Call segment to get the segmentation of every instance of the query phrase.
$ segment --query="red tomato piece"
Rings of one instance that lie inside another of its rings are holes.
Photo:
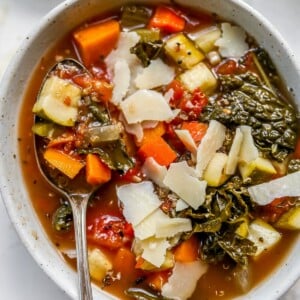
[[[96,245],[106,247],[111,249],[115,249],[119,248],[132,241],[133,237],[133,231],[132,226],[128,223],[122,218],[116,216],[108,215],[99,215],[98,217],[91,219],[87,216],[87,239]]]

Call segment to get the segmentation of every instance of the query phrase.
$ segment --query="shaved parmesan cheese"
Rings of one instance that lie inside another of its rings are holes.
[[[209,266],[200,261],[193,261],[195,262],[184,263],[176,262],[171,276],[169,277],[168,282],[163,285],[162,290],[162,296],[169,299],[180,300],[184,300],[189,298],[193,293],[196,287],[198,281],[203,274],[207,272]]]
[[[186,218],[170,218],[166,219],[167,218],[158,220],[157,226],[156,237],[159,238],[167,237],[171,237],[179,233],[191,231],[192,227],[191,220]]]
[[[130,53],[130,48],[134,46],[139,42],[140,38],[140,37],[136,32],[132,31],[130,32],[121,32],[117,46],[115,50],[111,51],[109,55],[105,58],[105,62],[107,66],[109,71],[113,70],[116,63],[121,60],[125,60],[129,66],[130,67],[135,64],[139,63],[138,59],[136,55]]]
[[[161,204],[161,203],[158,197],[154,192],[154,187],[151,181],[144,181],[140,183],[133,183],[121,186],[117,188],[117,194],[118,198],[123,205],[123,214],[127,221],[134,226],[138,224],[157,209]]]
[[[142,167],[142,171],[145,175],[159,186],[162,187],[166,187],[163,182],[164,179],[167,173],[167,168],[164,166],[162,166],[156,162],[154,158],[150,157],[146,159],[143,166]]]
[[[116,105],[118,105],[126,95],[129,88],[130,82],[130,71],[129,67],[127,63],[124,59],[120,59],[122,60],[117,61],[114,67],[114,75],[112,81],[114,85],[112,96],[112,103]]]
[[[166,102],[169,103],[171,99],[172,99],[174,95],[174,91],[173,89],[169,89],[164,95]]]
[[[242,162],[246,162],[248,163],[258,158],[259,154],[259,152],[254,142],[252,134],[252,128],[249,126],[244,125],[239,127],[243,135],[243,139],[240,150],[239,156],[239,160]]]
[[[155,236],[157,231],[157,225],[160,221],[164,221],[169,219],[171,218],[161,211],[161,209],[157,209],[151,214],[136,226],[135,225],[134,230],[135,236],[141,240],[147,239],[147,238]]]
[[[241,27],[232,25],[229,23],[222,23],[221,27],[222,31],[222,36],[215,43],[216,46],[219,46],[219,50],[220,54],[224,57],[233,57],[238,58],[242,56],[247,51],[249,47],[245,40],[246,40],[246,33]]]
[[[175,193],[183,200],[196,210],[200,205],[202,205],[205,199],[206,183],[205,181],[200,181],[196,176],[195,170],[187,165],[186,161],[182,161],[184,162],[172,163],[170,166],[163,182],[167,187]]]
[[[197,146],[189,131],[181,129],[182,130],[175,130],[175,132],[188,151],[189,151],[193,154],[196,154],[197,150]]]
[[[222,146],[225,139],[225,133],[226,129],[224,125],[217,121],[211,120],[208,127],[207,131],[198,147],[197,152],[197,160],[196,169],[198,177],[202,177],[203,173],[209,162],[215,154],[218,149]]]
[[[243,138],[243,136],[242,132],[240,128],[236,128],[236,130],[234,138],[229,152],[228,155],[227,166],[226,164],[225,173],[228,175],[232,175],[235,173],[239,158],[239,154]]]
[[[138,74],[135,80],[135,84],[137,88],[142,89],[151,89],[159,87],[163,85],[166,85],[170,83],[173,79],[175,75],[175,71],[173,67],[171,67],[166,64],[160,59],[156,59],[156,60],[151,61],[151,63],[148,67],[144,68],[142,72]]]
[[[120,106],[123,113],[125,117],[127,122],[130,124],[141,122],[148,120],[159,121],[165,121],[170,120],[174,117],[173,113],[165,99],[161,93],[155,91],[149,90],[139,90],[133,94],[125,99]]]
[[[159,268],[164,262],[165,261],[167,249],[170,247],[170,243],[165,239],[149,238],[149,239],[141,241],[141,247],[143,250],[143,252],[141,256],[146,260],[155,266]]]
[[[254,202],[260,205],[266,205],[272,202],[275,198],[288,197],[296,197],[300,196],[300,171],[293,173],[289,174],[280,178],[275,179],[268,182],[253,186],[248,188],[249,193]]]
[[[181,211],[187,208],[188,208],[188,204],[184,201],[182,199],[178,199],[176,203],[176,208],[175,208],[177,212]]]
[[[143,138],[144,134],[143,127],[141,123],[132,124],[128,124],[123,114],[120,114],[119,119],[122,123],[124,127],[126,132],[135,136],[137,141],[137,142],[141,142]]]

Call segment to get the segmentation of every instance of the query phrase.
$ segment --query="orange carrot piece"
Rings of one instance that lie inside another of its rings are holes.
[[[198,256],[199,246],[199,242],[196,236],[193,235],[192,237],[187,240],[183,241],[174,251],[174,257],[175,261],[182,262],[191,262],[197,260]]]
[[[157,28],[165,32],[170,33],[175,33],[184,30],[185,26],[185,19],[176,14],[173,10],[165,6],[159,6],[156,10],[153,16],[150,20],[148,27],[151,28]]]
[[[114,271],[124,273],[124,274],[128,272],[128,270],[133,270],[135,266],[136,260],[135,261],[135,256],[130,250],[130,249],[124,247],[120,247],[122,248],[119,248],[115,256],[113,261]]]
[[[144,129],[143,134],[143,138],[141,142],[136,142],[137,146],[140,146],[150,140],[152,140],[157,137],[161,137],[166,132],[166,128],[165,123],[161,122],[160,122],[153,128],[148,128]]]
[[[48,148],[44,153],[44,159],[51,165],[67,176],[71,179],[73,179],[79,172],[84,166],[84,163],[77,159],[54,148]]]
[[[200,142],[204,136],[207,130],[208,126],[206,123],[201,123],[196,121],[193,121],[189,122],[183,122],[181,129],[188,130],[196,143]]]
[[[73,35],[76,45],[78,48],[81,58],[86,65],[90,65],[99,60],[101,56],[106,56],[116,46],[119,36],[120,32],[120,28],[119,23],[115,20],[110,20],[103,23],[87,26],[89,27],[79,29],[73,33]]]
[[[170,270],[163,270],[165,271],[161,271],[155,272],[148,277],[146,281],[149,286],[153,289],[157,291],[161,291],[163,285],[167,282],[170,275]]]
[[[108,182],[111,178],[111,171],[109,167],[101,161],[101,159],[95,154],[90,154],[92,153],[86,155],[86,179],[89,184],[94,185],[102,184]]]
[[[159,136],[152,139],[148,139],[147,142],[143,143],[141,147],[139,148],[138,153],[143,159],[145,159],[149,157],[153,157],[156,161],[158,163],[161,165],[166,166],[170,165],[177,157],[176,153],[162,137]]]

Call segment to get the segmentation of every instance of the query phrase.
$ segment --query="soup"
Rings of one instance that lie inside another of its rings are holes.
[[[19,132],[20,152],[23,163],[24,175],[33,204],[43,226],[60,253],[74,268],[76,260],[71,208],[69,204],[52,190],[44,181],[37,168],[32,139],[36,139],[37,150],[48,173],[60,186],[81,185],[101,186],[90,201],[87,213],[87,233],[91,277],[98,286],[122,299],[188,299],[213,299],[221,297],[227,299],[244,294],[269,275],[285,256],[296,237],[299,222],[298,191],[294,184],[299,179],[300,159],[297,112],[290,103],[276,70],[267,53],[241,28],[204,12],[195,13],[181,7],[161,6],[156,7],[128,5],[113,13],[89,21],[73,31],[45,55],[34,74],[24,101]],[[82,67],[72,59],[81,60]]]

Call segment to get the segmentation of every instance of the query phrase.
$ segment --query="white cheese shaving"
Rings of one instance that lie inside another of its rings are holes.
[[[181,211],[187,208],[188,208],[188,204],[184,201],[182,199],[178,199],[176,202],[176,206],[175,208],[177,212]]]
[[[142,221],[153,212],[162,204],[158,197],[154,192],[154,187],[151,181],[144,181],[140,183],[133,183],[121,186],[117,188],[117,195],[119,200],[123,205],[123,214],[127,221],[134,226],[138,224]]]
[[[165,121],[170,120],[174,117],[173,113],[165,99],[162,94],[156,91],[148,90],[142,89],[144,90],[139,90],[130,96],[125,99],[120,105],[122,111],[125,117],[127,122],[130,124],[141,122],[149,120],[156,121]]]
[[[117,46],[115,50],[111,51],[109,55],[105,58],[105,62],[107,66],[109,71],[113,70],[116,63],[121,60],[125,60],[129,66],[130,67],[135,64],[139,63],[138,59],[136,55],[130,53],[130,48],[134,46],[139,42],[140,38],[140,37],[136,32],[132,31],[130,32],[121,32]]]
[[[130,83],[130,70],[127,62],[123,59],[117,61],[114,66],[114,75],[112,81],[114,85],[112,96],[112,103],[116,105],[118,105],[126,95],[128,91]]]
[[[175,193],[183,200],[196,210],[200,205],[202,205],[205,199],[206,185],[206,181],[200,181],[196,176],[195,170],[187,165],[186,161],[176,163],[172,163],[170,166],[163,182],[167,187]]]
[[[151,214],[136,226],[134,226],[134,230],[135,236],[136,237],[141,240],[147,239],[147,238],[156,236],[157,228],[158,230],[157,224],[161,221],[169,220],[171,218],[161,211],[161,209],[157,209]]]
[[[229,23],[222,23],[221,26],[222,32],[222,36],[215,43],[215,45],[219,47],[219,51],[222,56],[225,57],[233,57],[238,58],[242,56],[247,51],[249,47],[245,40],[246,40],[246,33],[241,27],[232,25]]]
[[[149,239],[141,241],[141,248],[143,249],[142,258],[143,258],[155,266],[159,268],[164,262],[165,260],[167,250],[170,246],[170,243],[165,239],[149,238]]]
[[[184,263],[176,262],[171,276],[169,277],[168,282],[163,285],[162,290],[162,296],[169,299],[178,300],[184,300],[189,298],[193,293],[196,287],[198,281],[203,274],[207,272],[209,266],[200,261],[193,261],[195,262]]]
[[[211,120],[209,124],[209,126],[206,133],[203,138],[197,150],[197,162],[196,167],[197,175],[202,178],[203,172],[212,158],[218,149],[222,146],[225,139],[225,133],[226,129],[224,125],[223,125],[217,121],[213,120]]]
[[[248,188],[249,193],[254,202],[260,205],[266,205],[272,202],[275,198],[288,197],[296,197],[300,196],[300,171],[289,174],[285,176],[272,180],[268,182],[253,186]]]
[[[172,237],[179,233],[187,232],[192,230],[192,227],[191,220],[186,218],[171,218],[165,219],[167,218],[163,219],[159,219],[157,224],[156,237],[159,238],[163,238]]]
[[[146,159],[142,167],[142,171],[146,176],[146,177],[150,179],[154,182],[159,186],[164,188],[166,187],[163,182],[164,179],[167,173],[167,168],[164,166],[162,166],[156,162],[154,158],[150,157]]]
[[[197,146],[189,131],[187,130],[182,129],[180,130],[175,130],[175,132],[178,137],[184,145],[188,151],[189,151],[194,155],[196,154],[197,150]]]
[[[135,136],[137,141],[137,142],[141,142],[143,138],[144,134],[143,129],[143,127],[141,123],[129,124],[127,122],[123,114],[120,114],[119,119],[122,123],[124,127],[126,132]]]
[[[142,71],[135,79],[135,84],[137,88],[142,89],[151,89],[159,87],[163,85],[166,85],[170,83],[173,79],[175,75],[175,71],[173,67],[171,67],[166,64],[160,59],[156,59],[156,60],[151,61],[150,65],[142,70]]]
[[[244,125],[239,127],[243,135],[243,138],[239,154],[239,160],[242,162],[251,163],[249,162],[253,161],[258,158],[259,154],[259,152],[254,142],[254,140],[252,134],[252,129],[250,126]]]
[[[236,128],[235,136],[234,137],[230,150],[228,154],[228,158],[225,170],[225,174],[229,175],[233,175],[235,173],[236,169],[239,159],[239,155],[240,149],[242,144],[243,136],[242,132],[240,128]]]

